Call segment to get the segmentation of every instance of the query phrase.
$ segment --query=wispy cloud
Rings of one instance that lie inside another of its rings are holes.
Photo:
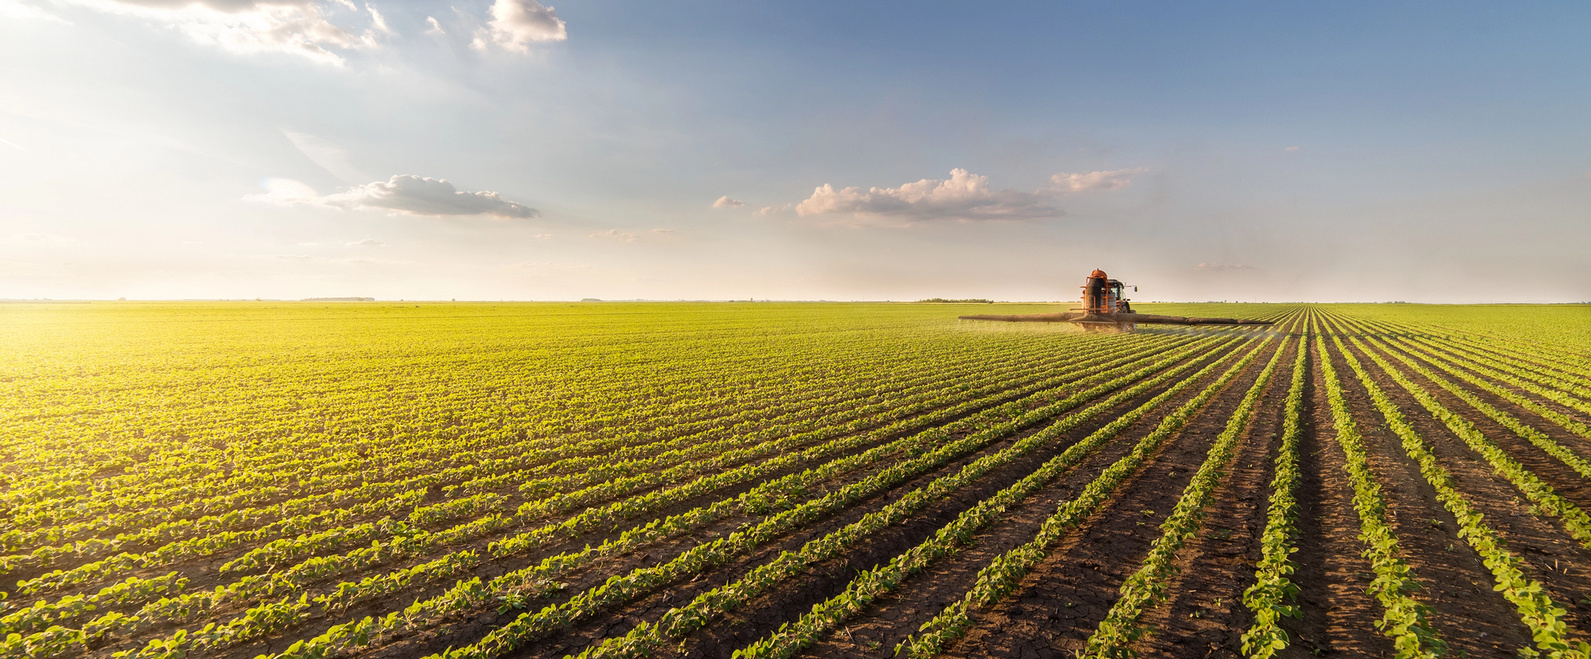
[[[456,216],[481,215],[502,218],[532,218],[540,215],[538,210],[502,198],[498,193],[489,191],[466,192],[458,190],[448,180],[408,175],[393,175],[389,181],[369,183],[322,197],[311,187],[301,182],[289,179],[268,179],[263,183],[266,193],[246,196],[244,200],[289,205],[314,205],[348,209],[384,210],[419,216]]]
[[[392,33],[382,15],[372,6],[366,5],[361,9],[348,0],[329,2],[313,0],[68,0],[83,6],[108,13],[134,16],[176,28],[196,41],[239,53],[281,52],[304,57],[326,64],[341,65],[346,61],[342,53],[350,50],[378,47],[383,36]],[[362,30],[333,23],[333,17],[342,23],[356,22],[364,25]]]
[[[1250,266],[1233,263],[1199,263],[1194,270],[1210,272],[1219,272],[1245,270],[1249,270],[1254,269]]]
[[[740,207],[745,205],[743,201],[733,199],[727,196],[720,196],[712,205],[713,208],[721,208]]]
[[[385,242],[373,239],[366,239],[347,243],[346,246],[351,247],[382,247],[387,246]]]
[[[349,163],[346,150],[331,141],[305,133],[282,129],[282,133],[295,147],[301,153],[312,162],[345,182],[361,180],[369,178]]]
[[[1296,146],[1292,146],[1286,147],[1285,151],[1290,152],[1300,152],[1302,147],[1294,145]]]
[[[634,233],[622,232],[616,229],[610,229],[593,233],[589,236],[595,238],[613,240],[624,242],[633,242],[637,239],[638,235]]]
[[[1063,215],[1062,211],[1051,206],[1044,196],[1015,190],[990,188],[987,177],[970,173],[964,169],[953,169],[948,179],[923,179],[896,187],[838,188],[825,184],[815,189],[812,195],[795,206],[796,213],[801,216],[843,215],[858,218],[891,218],[908,222],[919,220],[1029,220],[1051,218]]]
[[[1134,177],[1147,171],[1144,167],[1129,169],[1075,173],[1059,173],[1051,176],[1050,183],[1053,190],[1062,194],[1072,194],[1095,191],[1117,190],[1128,187]]]

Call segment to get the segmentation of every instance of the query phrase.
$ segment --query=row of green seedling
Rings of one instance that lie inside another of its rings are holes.
[[[950,605],[920,627],[917,635],[909,637],[895,648],[898,656],[903,650],[912,658],[930,657],[941,652],[967,632],[973,624],[972,615],[975,610],[992,606],[1014,592],[1024,577],[1050,554],[1051,547],[1064,536],[1076,529],[1108,500],[1119,485],[1135,473],[1167,437],[1179,430],[1211,399],[1260,353],[1261,348],[1257,347],[1198,395],[1161,420],[1157,427],[1142,439],[1124,456],[1106,468],[1072,499],[1062,503],[1054,514],[1044,521],[1033,540],[996,557],[979,572],[973,585],[963,597]],[[1178,384],[1192,384],[1193,377]]]

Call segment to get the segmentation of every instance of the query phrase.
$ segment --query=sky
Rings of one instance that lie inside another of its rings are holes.
[[[1094,267],[1139,288],[1135,301],[1591,302],[1591,6],[1584,3],[953,3],[804,2],[800,3],[457,0],[0,0],[0,298],[115,299],[374,297],[381,299],[924,299],[1069,300]]]

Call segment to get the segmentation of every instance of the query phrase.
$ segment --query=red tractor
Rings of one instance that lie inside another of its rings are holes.
[[[1140,314],[1132,310],[1128,300],[1124,295],[1127,286],[1115,279],[1110,279],[1104,271],[1097,269],[1088,275],[1082,287],[1082,306],[1070,312],[1018,315],[972,315],[959,317],[965,320],[984,320],[1014,322],[1070,322],[1091,330],[1122,331],[1134,329],[1136,324],[1215,325],[1271,325],[1272,321],[1243,319],[1182,317]]]

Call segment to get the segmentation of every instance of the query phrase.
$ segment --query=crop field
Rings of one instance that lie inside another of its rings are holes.
[[[829,657],[1026,657],[1591,656],[1591,306],[1432,307],[1412,305],[1142,305],[1144,312],[1274,319],[1274,326],[1094,334],[1059,326],[955,320],[991,305],[791,303],[234,303],[0,304],[0,656],[296,658]],[[1047,309],[995,304],[1004,314]]]

